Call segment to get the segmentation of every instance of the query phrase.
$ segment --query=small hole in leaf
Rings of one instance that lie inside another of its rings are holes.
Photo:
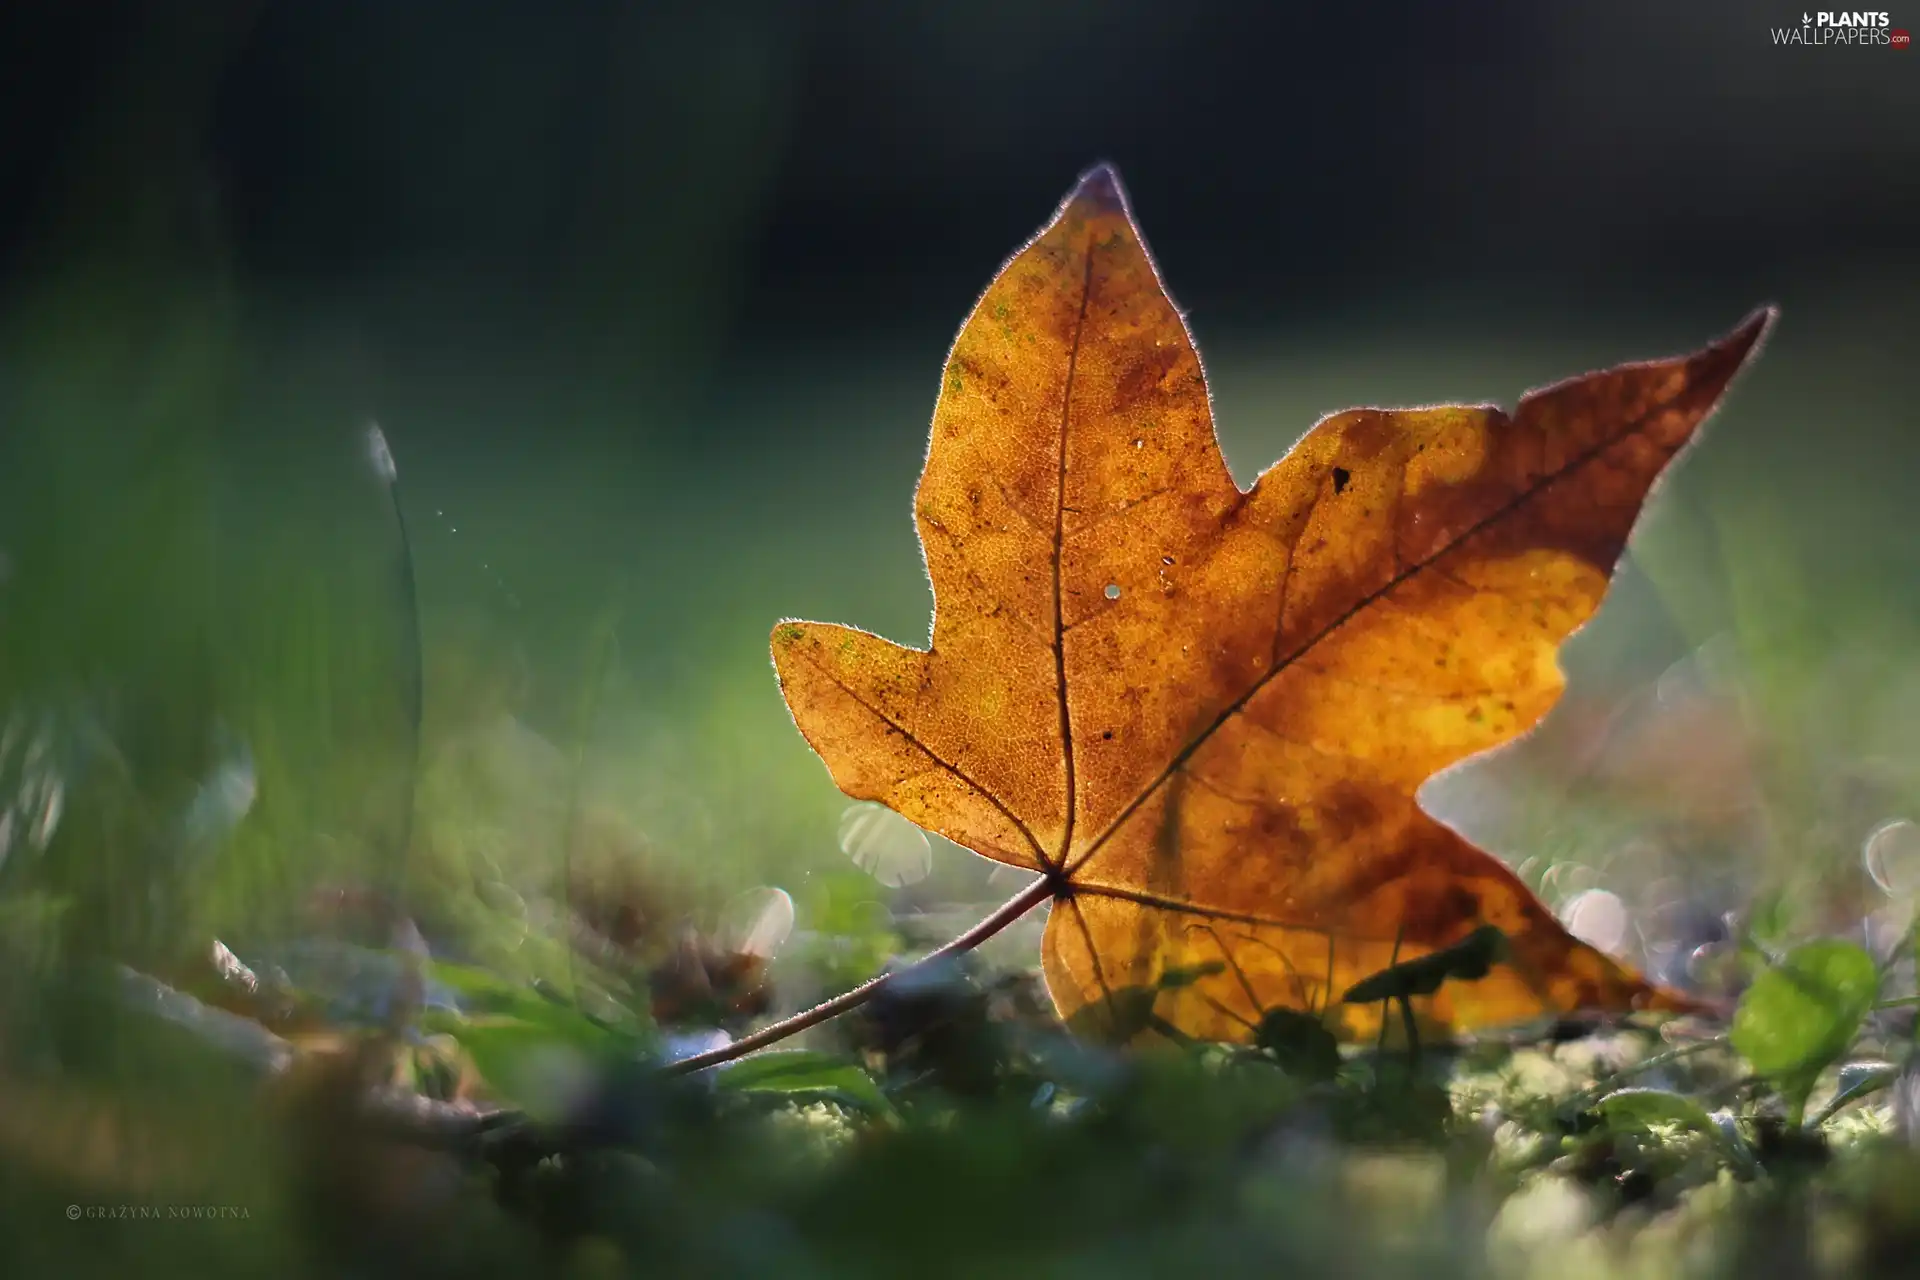
[[[1104,593],[1105,597],[1110,600],[1117,600],[1121,594],[1121,589],[1117,583],[1110,583],[1105,586]]]
[[[1170,556],[1163,556],[1162,561],[1164,565],[1170,566],[1175,564],[1175,558],[1169,555]]]
[[[1351,478],[1349,471],[1342,467],[1336,467],[1331,471],[1336,495],[1343,493]]]

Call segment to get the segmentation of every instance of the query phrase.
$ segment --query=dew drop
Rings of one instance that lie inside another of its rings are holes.
[[[781,888],[770,886],[761,886],[737,895],[722,908],[717,936],[722,946],[735,953],[769,959],[791,934],[795,921],[795,908],[790,896]]]
[[[1541,877],[1539,891],[1541,896],[1550,902],[1571,905],[1584,891],[1594,887],[1596,875],[1592,868],[1577,862],[1561,861],[1546,869]]]
[[[1110,583],[1105,586],[1104,593],[1105,597],[1109,600],[1117,600],[1121,594],[1121,589],[1117,583]]]
[[[1920,892],[1920,826],[1907,819],[1897,819],[1881,824],[1864,841],[1862,853],[1865,869],[1879,887],[1889,895],[1906,896]]]
[[[859,802],[843,812],[839,827],[839,841],[842,849],[855,863],[885,887],[897,888],[916,883],[926,877],[931,868],[931,848],[924,831],[896,812],[874,802]]]
[[[366,440],[370,461],[377,477],[383,482],[391,484],[397,479],[397,471],[390,448],[382,430],[377,424],[369,423],[366,429]]]
[[[1143,448],[1144,444],[1144,440],[1141,438],[1135,438],[1132,442],[1132,446],[1137,449]]]
[[[1590,888],[1576,894],[1561,911],[1563,922],[1569,933],[1598,950],[1611,951],[1617,948],[1626,935],[1628,920],[1625,906],[1617,895],[1605,889]]]
[[[1162,556],[1162,562],[1164,565],[1171,566],[1176,563],[1175,559],[1172,555]]]

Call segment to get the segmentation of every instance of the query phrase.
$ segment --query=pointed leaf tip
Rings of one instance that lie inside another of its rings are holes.
[[[1770,335],[1779,318],[1779,307],[1770,303],[1761,305],[1748,315],[1724,341],[1724,345],[1738,350],[1744,355],[1752,352]]]
[[[1123,189],[1114,166],[1108,162],[1102,162],[1095,165],[1082,174],[1069,198],[1069,202],[1087,202],[1097,205],[1116,209],[1123,208],[1125,204]]]
[[[1778,319],[1779,309],[1770,303],[1755,309],[1732,330],[1694,356],[1695,367],[1704,373],[1707,380],[1717,383],[1716,396],[1724,393],[1727,386],[1749,366],[1770,335]]]

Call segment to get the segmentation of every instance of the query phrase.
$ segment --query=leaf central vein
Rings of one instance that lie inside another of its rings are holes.
[[[1068,353],[1058,431],[1057,483],[1051,564],[1054,614],[1053,650],[1064,766],[1065,811],[1061,844],[1056,858],[1040,852],[1043,869],[1052,870],[1065,866],[1073,843],[1077,802],[1075,760],[1065,656],[1066,627],[1063,608],[1063,574],[1069,444],[1074,386],[1083,334],[1093,283],[1094,246],[1090,236],[1086,245],[1079,303]]]

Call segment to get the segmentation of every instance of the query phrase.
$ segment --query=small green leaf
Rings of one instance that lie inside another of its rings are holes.
[[[462,1000],[463,1012],[429,1008],[419,1018],[423,1031],[448,1035],[463,1049],[489,1087],[502,1098],[540,1119],[558,1119],[575,1103],[590,1077],[609,1063],[631,1059],[643,1052],[647,1037],[632,1029],[614,1027],[593,1019],[574,1006],[535,989],[476,968],[440,963],[429,966],[429,976],[454,990]]]
[[[460,997],[461,1014],[429,1012],[434,1028],[461,1037],[461,1026],[470,1016],[497,1015],[546,1028],[551,1036],[587,1048],[611,1046],[630,1051],[649,1043],[651,1027],[642,1022],[634,1026],[616,1026],[597,1020],[563,998],[532,985],[508,980],[478,968],[435,962],[427,966],[427,976],[451,989]]]
[[[603,1036],[594,1042],[557,1036],[552,1025],[499,1015],[481,1015],[467,1020],[448,1015],[429,1015],[430,1029],[453,1037],[470,1058],[475,1069],[499,1097],[540,1120],[559,1121],[584,1093],[597,1066],[611,1058],[612,1040]]]
[[[1674,1124],[1686,1129],[1718,1136],[1721,1132],[1708,1113],[1697,1103],[1682,1095],[1657,1088],[1625,1088],[1606,1095],[1595,1105],[1595,1109],[1612,1127],[1645,1128],[1657,1124]]]
[[[1880,978],[1872,956],[1854,943],[1826,939],[1797,947],[1778,965],[1759,974],[1735,1012],[1730,1041],[1759,1074],[1773,1079],[1790,1099],[1797,1122],[1818,1073],[1848,1052],[1876,997]]]
[[[720,1090],[741,1093],[773,1093],[810,1096],[841,1101],[876,1114],[890,1110],[888,1099],[864,1070],[840,1057],[804,1050],[755,1053],[717,1071],[715,1085]]]

